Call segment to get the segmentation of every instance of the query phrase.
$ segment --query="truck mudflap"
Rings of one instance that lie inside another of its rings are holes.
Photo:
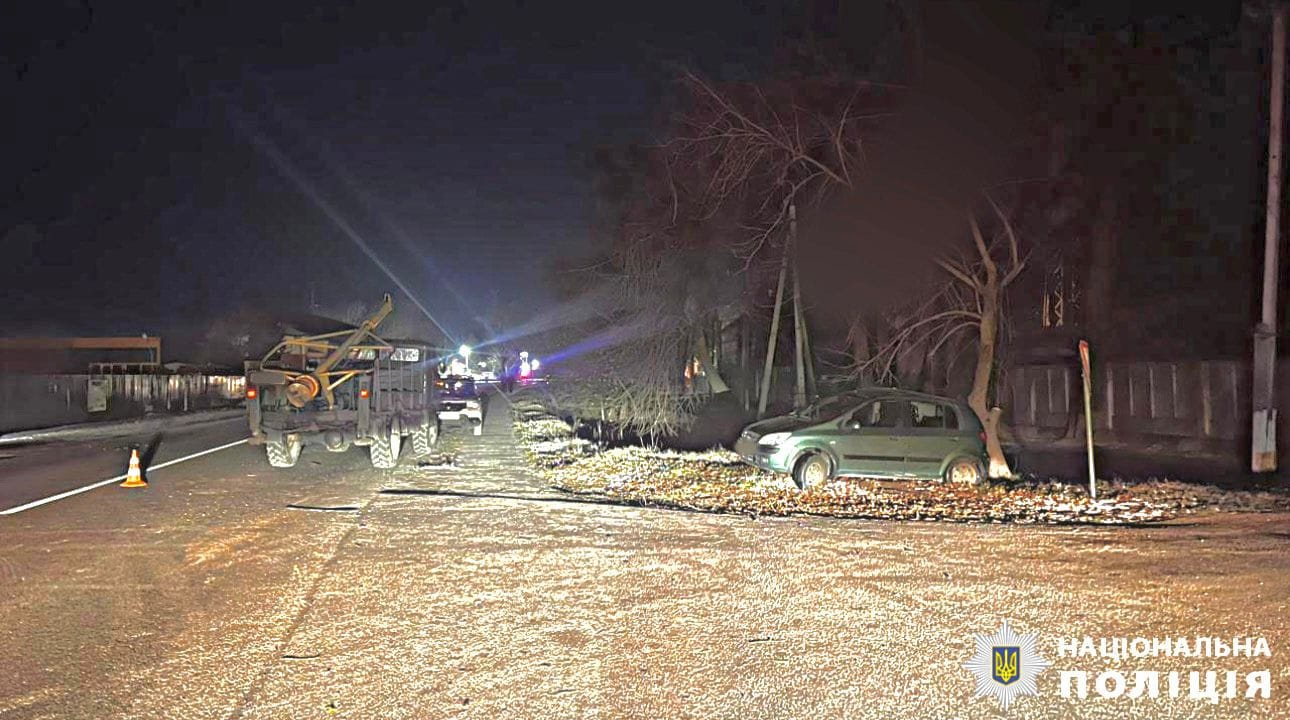
[[[246,399],[247,417],[250,432],[252,436],[252,444],[259,444],[263,442],[263,434],[261,401],[258,396]]]

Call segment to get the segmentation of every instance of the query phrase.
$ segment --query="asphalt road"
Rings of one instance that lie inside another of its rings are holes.
[[[116,437],[108,439],[65,442],[49,442],[0,446],[0,512],[123,474],[127,471],[131,448],[140,450],[145,468],[176,460],[198,452],[246,438],[248,434],[245,419],[240,417],[133,436]],[[174,472],[165,468],[157,471],[157,478],[164,482],[164,473]]]
[[[337,455],[306,451],[296,469],[270,471],[259,449],[241,445],[154,472],[146,489],[101,488],[0,519],[0,718],[837,718],[1290,718],[1290,515],[1215,515],[1149,528],[1051,528],[720,516],[582,503],[555,495],[523,468],[503,413],[493,412],[482,438],[462,437],[459,460],[452,466],[373,471],[361,450]],[[1271,699],[1225,699],[1213,705],[1184,698],[1080,700],[1058,698],[1057,669],[1271,671]],[[1040,649],[1055,666],[1039,677],[1040,697],[1022,698],[1004,714],[990,698],[975,698],[965,670],[975,633],[993,632],[1005,617],[1019,630],[1039,633]],[[1057,638],[1087,637],[1263,636],[1271,643],[1272,658],[1145,658],[1121,662],[1057,657]],[[122,442],[107,447],[31,447],[16,468],[45,457],[45,481],[21,469],[21,490],[3,489],[7,503],[123,472]],[[227,442],[238,426],[178,431],[156,455]]]

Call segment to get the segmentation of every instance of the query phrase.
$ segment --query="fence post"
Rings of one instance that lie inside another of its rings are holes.
[[[1201,394],[1201,411],[1200,416],[1202,437],[1207,438],[1212,436],[1213,426],[1213,405],[1210,372],[1211,368],[1209,362],[1199,362]]]
[[[1115,402],[1113,365],[1105,364],[1106,384],[1105,413],[1107,429],[1109,431],[1114,429]]]

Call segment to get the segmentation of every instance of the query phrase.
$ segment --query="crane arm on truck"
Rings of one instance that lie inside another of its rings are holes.
[[[386,294],[380,307],[356,329],[306,337],[286,337],[265,355],[259,366],[259,372],[276,374],[280,383],[286,383],[285,396],[293,407],[302,408],[321,393],[331,408],[335,406],[334,389],[356,375],[370,373],[370,368],[348,368],[338,371],[332,371],[354,351],[371,351],[375,353],[393,347],[374,334],[375,330],[393,310],[391,296]],[[294,349],[300,357],[300,368],[296,371],[267,367],[276,357],[281,362],[284,351]],[[323,355],[314,369],[310,370],[304,366],[304,358],[313,350],[315,356]],[[376,344],[366,345],[360,343],[369,339]],[[258,378],[259,383],[268,378]]]

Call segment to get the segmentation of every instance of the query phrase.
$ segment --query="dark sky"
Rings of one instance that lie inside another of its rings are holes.
[[[769,56],[790,22],[782,10],[727,0],[640,3],[476,1],[449,3],[190,2],[31,2],[5,20],[3,95],[10,100],[0,231],[7,261],[0,273],[9,300],[3,329],[12,331],[176,334],[252,302],[302,311],[312,295],[324,309],[376,298],[394,285],[343,229],[355,233],[453,333],[476,332],[471,315],[494,306],[541,302],[545,292],[540,268],[549,256],[586,250],[590,179],[577,158],[592,145],[641,133],[679,63],[727,74]]]
[[[787,39],[824,24],[866,49],[886,36],[880,0],[659,0],[649,3],[475,0],[455,2],[183,2],[50,1],[12,5],[0,22],[6,151],[0,183],[0,279],[7,298],[0,333],[158,333],[175,340],[202,334],[214,319],[257,305],[278,316],[306,311],[312,298],[326,312],[393,291],[402,313],[415,307],[360,246],[388,267],[453,336],[487,336],[477,316],[541,306],[548,293],[544,269],[555,257],[585,255],[590,241],[591,176],[582,159],[593,146],[645,135],[681,65],[726,78],[758,73]],[[1195,110],[1212,130],[1177,152],[1178,205],[1223,215],[1201,233],[1186,213],[1156,213],[1182,230],[1150,231],[1169,247],[1142,250],[1225,272],[1225,266],[1193,262],[1215,249],[1180,250],[1190,233],[1230,254],[1243,254],[1249,205],[1258,199],[1258,105],[1263,81],[1253,45],[1233,34],[1241,4],[1224,0],[1180,16],[1173,3],[1051,0],[1049,29],[1079,35],[1128,27],[1167,35],[1181,50],[1167,59],[1209,104]],[[924,3],[972,60],[980,60],[975,35],[937,2]],[[1155,261],[1139,265],[1184,277],[1172,264]],[[1007,16],[1033,5],[994,2]]]

